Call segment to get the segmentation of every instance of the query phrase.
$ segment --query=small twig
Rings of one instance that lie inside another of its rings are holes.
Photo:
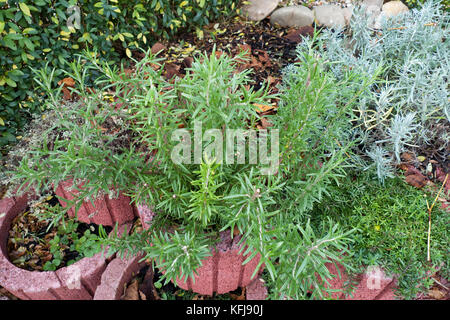
[[[430,278],[437,284],[441,286],[447,291],[449,291],[449,289],[444,285],[434,278],[432,277]]]
[[[407,28],[405,27],[397,27],[393,28],[388,28],[388,30],[403,30]],[[436,23],[428,23],[424,24],[424,26],[435,26],[438,24]]]
[[[427,244],[427,261],[429,262],[431,261],[430,254],[430,248],[431,228],[431,214],[432,210],[442,191],[444,186],[445,186],[449,174],[447,173],[444,180],[442,185],[431,206],[431,208],[428,204],[428,200],[427,202],[427,206],[429,215],[428,237]]]

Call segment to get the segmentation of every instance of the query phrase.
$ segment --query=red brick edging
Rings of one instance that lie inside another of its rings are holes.
[[[90,201],[84,201],[77,213],[77,219],[82,222],[90,224],[90,223],[101,224],[105,226],[113,226],[117,223],[120,225],[133,220],[135,216],[132,205],[130,206],[131,198],[120,193],[118,199],[110,199],[107,195],[97,198],[94,202],[94,207]],[[78,192],[76,189],[73,189],[73,180],[67,180],[59,184],[55,191],[57,196],[71,201]],[[73,207],[68,211],[69,217],[75,217],[75,211]],[[60,203],[63,207],[67,206],[66,202],[60,199],[59,198]]]
[[[245,265],[241,264],[252,254],[250,253],[244,256],[245,248],[239,253],[243,245],[238,243],[241,237],[236,235],[232,240],[229,231],[220,232],[220,241],[215,248],[211,248],[212,255],[202,261],[202,266],[197,269],[197,275],[194,275],[194,282],[190,277],[186,282],[184,278],[177,280],[177,285],[185,290],[191,290],[194,292],[205,295],[212,295],[214,292],[220,294],[226,293],[235,290],[239,287],[245,287],[258,277],[251,278],[251,277],[260,260],[260,254],[258,254]],[[144,228],[148,228],[154,215],[148,206],[139,204],[137,210]]]
[[[28,200],[32,198],[29,194],[16,198],[7,198],[0,200],[0,285],[5,288],[20,299],[29,300],[91,300],[94,296],[97,288],[101,281],[101,277],[107,266],[107,265],[115,255],[105,256],[101,252],[89,258],[84,258],[70,266],[59,269],[55,271],[30,271],[16,267],[8,260],[7,242],[10,226],[13,219],[19,214],[25,210],[28,205]],[[122,233],[123,229],[118,231]]]
[[[119,300],[124,292],[124,287],[139,270],[145,265],[145,261],[139,262],[142,257],[133,256],[131,257],[122,259],[117,257],[109,263],[102,275],[100,284],[95,292],[93,300]]]

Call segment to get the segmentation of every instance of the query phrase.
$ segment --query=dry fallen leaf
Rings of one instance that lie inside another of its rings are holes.
[[[246,287],[242,288],[242,291],[241,295],[234,294],[230,294],[231,299],[234,300],[246,300],[246,288],[244,288]]]
[[[421,188],[425,186],[427,184],[428,180],[426,177],[420,174],[411,174],[407,176],[406,177],[406,182],[411,185],[417,188]]]
[[[143,292],[139,290],[140,301],[141,300],[147,300],[146,296]]]
[[[166,46],[161,43],[158,42],[154,44],[151,49],[151,53],[154,55],[161,51],[162,51],[166,50]]]
[[[261,113],[262,113],[272,110],[276,109],[275,107],[271,105],[266,105],[253,103],[255,104],[253,104],[256,108],[257,106],[257,111]]]
[[[415,158],[414,154],[406,152],[405,152],[401,154],[401,157],[403,161],[407,162],[411,162],[415,160]]]
[[[69,77],[65,77],[67,78],[64,78],[58,82],[58,85],[64,84],[65,87],[73,87],[75,86],[75,82],[73,78]]]
[[[263,129],[266,129],[273,126],[273,124],[269,122],[266,118],[261,118],[261,125]]]
[[[128,287],[122,300],[139,300],[138,283],[138,282],[136,279],[132,281],[132,282]]]
[[[432,288],[434,289],[430,289],[428,292],[429,297],[439,300],[444,298],[446,295],[446,293],[445,292],[440,290],[436,288]]]
[[[235,226],[233,230],[233,236],[236,236],[240,234],[240,232],[237,226]]]

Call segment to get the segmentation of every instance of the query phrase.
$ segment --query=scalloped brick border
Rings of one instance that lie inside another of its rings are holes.
[[[106,195],[99,198],[94,201],[94,207],[90,201],[84,201],[78,212],[77,219],[82,222],[87,223],[101,224],[105,226],[113,226],[117,223],[120,225],[132,221],[135,217],[135,213],[131,204],[130,206],[131,198],[120,193],[118,199],[111,199]],[[67,180],[59,184],[55,191],[56,195],[71,201],[78,192],[77,190],[73,190],[69,191],[73,184],[73,180]],[[75,217],[75,212],[74,207],[68,210],[69,217]],[[59,200],[60,204],[65,208],[67,206],[66,202],[60,199]],[[98,213],[93,214],[96,210]]]
[[[70,266],[59,269],[56,271],[30,271],[19,268],[14,265],[8,260],[7,247],[8,232],[12,221],[15,217],[26,209],[28,201],[34,197],[29,194],[16,198],[7,198],[0,200],[0,284],[17,297],[24,300],[92,300],[97,288],[101,281],[101,277],[107,265],[115,255],[107,256],[103,256],[101,252],[89,258],[84,258]],[[123,233],[123,226],[118,230]]]
[[[251,278],[251,277],[259,262],[261,257],[259,252],[254,258],[244,265],[241,264],[252,254],[243,255],[247,248],[245,248],[239,253],[243,245],[238,243],[241,237],[237,236],[231,239],[229,232],[225,231],[220,234],[221,240],[216,246],[216,248],[211,248],[212,255],[202,261],[202,266],[197,269],[197,275],[194,275],[194,281],[190,278],[186,280],[177,278],[177,285],[185,290],[191,290],[194,292],[205,295],[213,295],[213,293],[223,294],[235,290],[239,287],[245,287],[258,277]],[[153,218],[154,214],[148,206],[139,203],[137,210],[144,228],[147,229]],[[261,265],[259,272],[264,268]]]
[[[109,263],[102,275],[100,284],[97,289],[94,296],[93,300],[119,300],[123,293],[125,284],[129,282],[136,273],[145,265],[145,261],[139,262],[142,257],[133,256],[133,257],[121,259],[122,258],[117,257]]]

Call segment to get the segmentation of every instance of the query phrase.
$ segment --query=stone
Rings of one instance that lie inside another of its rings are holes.
[[[387,18],[386,17],[384,13],[382,11],[375,19],[374,24],[373,22],[373,27],[376,29],[381,29],[382,27],[382,23],[383,19]]]
[[[318,6],[313,8],[315,20],[317,24],[331,28],[334,27],[344,27],[346,22],[344,14],[342,8],[336,5],[324,5]]]
[[[350,23],[351,17],[353,12],[353,8],[352,7],[342,8],[342,13],[343,13],[346,25],[349,25]]]
[[[377,6],[373,5],[371,5],[366,7],[366,13],[367,13],[373,17],[374,17],[378,16],[381,12],[381,8]]]
[[[370,6],[375,6],[379,8],[381,11],[381,9],[383,5],[384,0],[366,0],[362,1],[361,5]]]
[[[408,7],[400,1],[392,1],[385,3],[382,7],[382,12],[383,12],[385,16],[390,17],[396,16],[398,15],[409,11]]]
[[[243,7],[243,11],[246,16],[250,19],[253,20],[258,21],[262,20],[271,14],[276,8],[278,6],[279,0],[249,0],[250,4]]]
[[[313,25],[312,24],[314,20],[314,15],[312,11],[308,8],[303,6],[289,6],[278,9],[272,13],[270,20],[272,24],[277,24],[283,27],[300,27]]]

